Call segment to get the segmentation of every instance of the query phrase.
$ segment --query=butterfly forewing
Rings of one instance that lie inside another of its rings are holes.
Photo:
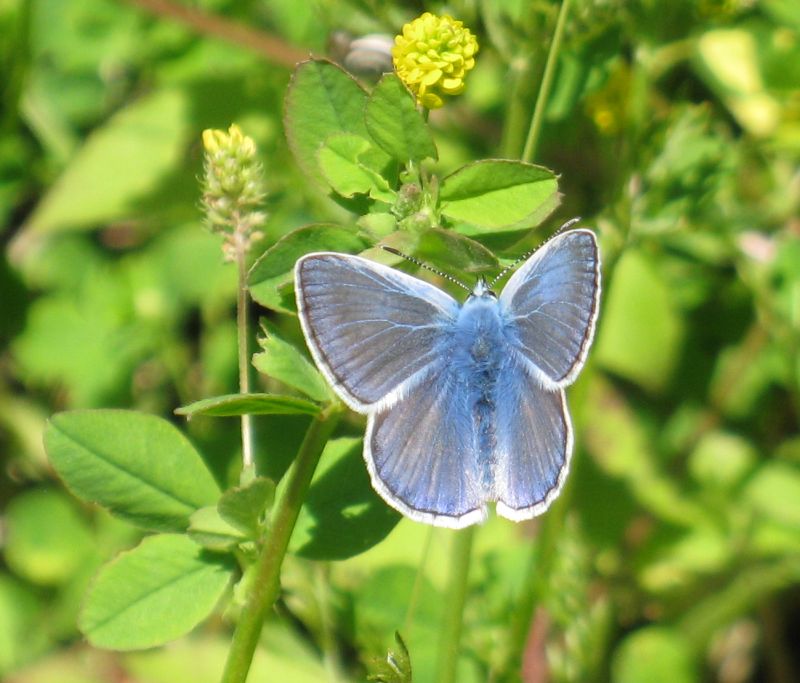
[[[318,366],[346,403],[356,410],[368,412],[379,403],[390,405],[415,382],[423,378],[433,363],[441,359],[442,344],[446,342],[452,322],[458,312],[458,303],[438,288],[403,273],[359,257],[333,253],[309,254],[298,261],[295,272],[297,303],[304,334]]]
[[[528,369],[544,385],[552,388],[565,386],[573,381],[583,364],[593,335],[599,296],[599,260],[596,240],[592,232],[585,230],[572,230],[556,237],[539,249],[511,278],[502,293],[499,302],[509,323],[512,345],[528,365]]]

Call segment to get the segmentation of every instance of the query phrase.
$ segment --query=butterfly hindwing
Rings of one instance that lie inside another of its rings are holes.
[[[332,253],[314,253],[301,258],[297,263],[295,271],[297,303],[304,334],[318,366],[346,403],[359,412],[370,412],[378,403],[392,404],[399,395],[427,373],[431,364],[441,357],[440,348],[447,338],[449,326],[458,313],[458,303],[438,288],[406,274],[356,256]]]
[[[370,416],[365,439],[365,456],[374,486],[391,505],[413,519],[443,526],[458,528],[483,520],[486,516],[485,503],[487,497],[481,475],[473,409],[463,389],[463,379],[444,359],[438,368],[396,405]]]
[[[497,512],[503,516],[517,521],[541,514],[557,496],[567,474],[572,447],[572,432],[563,389],[544,389],[538,381],[521,367],[512,364],[500,376],[499,383],[502,388],[502,399],[497,401],[495,417],[494,481],[493,496],[497,501]]]
[[[499,303],[511,325],[512,343],[532,374],[537,376],[541,384],[553,388],[566,386],[574,380],[582,366],[592,339],[598,306],[600,277],[598,248],[594,234],[587,230],[572,230],[557,236],[541,247],[510,279],[500,296]]]

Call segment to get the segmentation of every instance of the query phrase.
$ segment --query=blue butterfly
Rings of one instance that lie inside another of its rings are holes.
[[[296,263],[295,280],[298,311],[305,338],[318,368],[347,405],[368,417],[363,453],[374,488],[392,506],[415,521],[459,529],[486,519],[488,502],[496,502],[497,513],[516,522],[543,513],[560,492],[568,470],[574,440],[563,389],[574,381],[583,365],[593,337],[600,293],[600,265],[596,236],[586,229],[563,231],[540,247],[512,276],[498,298],[481,278],[463,305],[430,283],[357,256],[323,252],[305,255]]]

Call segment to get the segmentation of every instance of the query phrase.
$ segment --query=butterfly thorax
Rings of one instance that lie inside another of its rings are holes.
[[[496,298],[488,292],[479,296],[474,295],[469,298],[460,309],[456,324],[456,344],[460,352],[465,354],[463,359],[466,363],[469,357],[471,363],[494,365],[496,361],[496,350],[502,346],[503,327]]]

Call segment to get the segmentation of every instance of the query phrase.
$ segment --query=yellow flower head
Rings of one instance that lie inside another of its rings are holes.
[[[207,153],[212,154],[226,153],[233,154],[239,159],[243,160],[253,158],[256,153],[256,148],[253,139],[248,136],[244,135],[238,125],[232,124],[229,128],[228,132],[216,129],[207,129],[203,131],[202,136],[204,147]]]
[[[456,95],[463,91],[465,74],[475,65],[474,56],[479,49],[476,38],[462,23],[447,15],[439,16],[426,12],[412,22],[405,24],[401,35],[396,36],[392,52],[394,65],[398,76],[416,96],[419,103],[429,109],[441,107],[444,103],[442,95]]]
[[[223,250],[227,260],[236,260],[238,250],[248,250],[253,242],[261,238],[262,234],[255,228],[265,221],[265,213],[259,209],[266,194],[263,169],[257,158],[257,149],[253,139],[245,135],[237,125],[233,123],[228,130],[207,129],[202,132],[204,151],[203,203],[207,222],[212,231],[226,235]]]

